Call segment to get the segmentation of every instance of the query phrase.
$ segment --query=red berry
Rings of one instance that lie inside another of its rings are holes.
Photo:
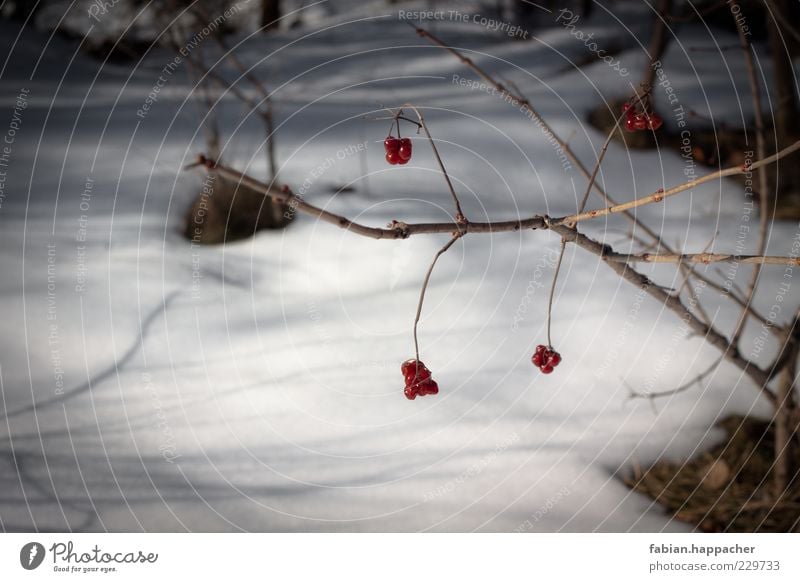
[[[635,132],[636,130],[636,124],[635,120],[632,116],[628,116],[626,120],[625,125],[626,130],[629,132]]]
[[[622,112],[628,112],[631,108],[631,104],[627,102],[622,105]]]
[[[389,136],[384,140],[384,144],[386,153],[394,152],[398,151],[401,145],[401,140],[395,137]]]
[[[421,377],[416,379],[412,378],[406,378],[405,384],[414,388],[415,390],[420,391],[422,386],[426,385],[426,383],[432,381],[429,376],[426,378]]]
[[[401,160],[407,161],[411,159],[412,155],[412,141],[408,138],[401,138],[398,152]]]
[[[647,122],[646,118],[644,114],[638,114],[634,116],[634,125],[635,129],[641,131],[647,129]]]
[[[418,396],[422,396],[430,394],[437,394],[439,390],[436,382],[432,380],[430,370],[420,361],[414,359],[410,359],[401,364],[401,371],[404,376],[405,382],[404,394],[408,399],[413,400]]]
[[[663,119],[657,114],[652,114],[648,121],[648,125],[649,129],[654,130],[658,130],[663,124]]]
[[[390,151],[386,153],[386,161],[391,165],[402,164],[407,162],[401,161],[398,151]]]
[[[404,165],[408,163],[409,159],[404,159],[398,156],[398,159],[397,164],[402,165]],[[399,156],[399,154],[397,155]]]
[[[536,347],[536,351],[532,357],[533,364],[539,368],[542,373],[547,374],[552,373],[554,368],[561,362],[561,358],[560,354],[548,346],[540,345]]]
[[[413,359],[409,359],[401,364],[401,371],[404,376],[408,376],[409,372],[413,373],[416,367],[417,360]]]
[[[432,380],[427,380],[420,384],[419,389],[419,395],[430,395],[438,393],[438,386],[436,382]]]
[[[417,379],[425,380],[431,377],[431,371],[420,361],[420,362],[414,359],[409,359],[401,365],[401,370],[407,382]]]

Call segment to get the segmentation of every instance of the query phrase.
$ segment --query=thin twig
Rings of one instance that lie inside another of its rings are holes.
[[[750,171],[773,163],[795,152],[800,150],[800,139],[794,143],[776,153],[744,166],[737,166],[713,172],[696,179],[666,190],[661,190],[644,197],[635,199],[629,202],[614,205],[553,220],[554,224],[564,225],[587,220],[602,216],[619,213],[623,213],[635,208],[659,202],[682,192],[693,189],[697,186],[722,177],[744,174]]]
[[[578,207],[578,213],[581,213],[585,208],[592,190],[595,184],[596,178],[613,137],[618,130],[621,122],[625,115],[624,111],[616,120],[614,125],[608,134],[599,152],[593,169],[589,177],[586,189]],[[559,254],[553,276],[548,300],[547,317],[547,339],[548,347],[552,349],[551,329],[552,325],[552,310],[555,291],[566,247],[566,241],[562,238],[559,251]],[[574,228],[575,225],[571,223],[570,227]]]
[[[756,139],[756,154],[759,159],[763,159],[766,154],[762,108],[759,85],[753,60],[752,48],[745,29],[743,19],[738,18],[734,14],[733,19],[736,24],[741,47],[745,62],[754,112]],[[759,190],[759,237],[756,255],[764,255],[766,248],[768,224],[768,206],[769,202],[767,173],[765,167],[759,167],[757,171]],[[751,303],[756,289],[761,271],[761,265],[757,264],[753,268],[745,296],[745,302]],[[742,309],[732,336],[732,343],[737,345],[743,332],[749,313],[747,309]]]
[[[611,142],[614,136],[619,129],[622,121],[627,114],[624,112],[618,116],[612,129],[608,134],[604,143],[600,150],[594,167],[588,179],[588,184],[578,208],[578,214],[582,213],[585,209],[590,194],[595,184],[596,178],[604,158]],[[571,223],[570,227],[576,226]]]
[[[736,285],[731,282],[729,288],[715,281],[709,277],[702,280],[707,284],[718,291],[724,296],[728,297],[742,308],[747,309],[754,318],[769,327],[768,319],[757,310],[752,303],[742,299],[741,292]],[[777,323],[772,323],[773,326],[777,326]],[[722,277],[725,275],[717,273]],[[696,275],[696,271],[692,272]]]
[[[653,86],[655,80],[656,70],[655,64],[660,60],[667,45],[667,38],[666,31],[667,25],[666,21],[669,17],[671,10],[672,0],[659,0],[658,6],[654,11],[653,21],[654,25],[647,54],[649,58],[645,69],[640,81],[642,86],[648,88]]]
[[[420,129],[422,129],[422,124],[417,121],[405,116],[400,113],[391,113],[390,115],[378,116],[374,116],[366,115],[361,118],[371,121],[394,120],[392,121],[401,120],[416,125]]]
[[[558,259],[555,268],[551,285],[548,302],[547,315],[547,338],[548,348],[552,348],[551,332],[552,310],[555,290],[565,251],[566,245],[566,241],[563,237],[560,244],[560,249]]]
[[[187,69],[196,90],[192,92],[194,97],[202,127],[205,134],[206,146],[211,155],[217,158],[221,155],[220,140],[220,133],[217,113],[212,93],[214,79],[203,76],[203,68],[198,66],[191,60],[187,60]],[[199,60],[202,61],[202,49],[200,52]]]
[[[421,288],[420,294],[413,326],[413,335],[416,359],[419,363],[418,325],[420,319],[425,295],[433,270],[440,256],[446,252],[463,234],[456,232],[453,236],[435,255],[428,269]]]
[[[712,320],[700,301],[699,295],[689,285],[695,271],[688,265],[682,261],[679,264],[679,269],[684,275],[684,279],[683,284],[678,288],[678,293],[681,293],[684,288],[687,290],[690,300],[694,302],[694,306],[700,318],[709,326],[713,324]],[[707,252],[709,248],[713,245],[714,239],[713,236],[702,252]]]
[[[700,386],[703,380],[714,371],[719,366],[724,357],[719,357],[704,371],[699,374],[692,380],[676,388],[669,390],[660,392],[648,393],[639,392],[629,387],[630,393],[629,399],[649,399],[652,401],[658,398],[672,396],[687,391],[695,385]]]
[[[456,211],[455,220],[459,223],[468,222],[462,210],[459,199],[452,183],[427,125],[422,114],[417,107],[410,103],[406,103],[399,109],[395,117],[396,121],[400,118],[403,108],[408,108],[415,112],[419,120],[419,125],[424,131],[428,139],[437,162],[443,174],[455,205]]]
[[[271,94],[261,80],[251,72],[251,68],[246,68],[234,51],[230,49],[220,33],[211,35],[222,51],[224,56],[240,73],[262,96],[261,107],[256,108],[265,124],[265,130],[267,134],[266,142],[267,158],[270,175],[268,180],[275,181],[277,174],[277,164],[274,140],[275,135],[274,116]],[[200,6],[194,4],[193,9],[204,21],[212,21],[210,14]]]
[[[739,255],[702,252],[703,253],[681,254],[651,253],[636,254],[616,253],[609,254],[606,258],[613,261],[635,263],[639,262],[660,263],[688,263],[705,264],[732,261],[744,264],[765,265],[783,265],[800,266],[800,257],[783,256]]]
[[[220,35],[214,34],[212,36],[223,52],[223,56],[240,72],[240,78],[244,78],[263,96],[260,102],[249,97],[232,82],[228,81],[225,77],[209,67],[203,67],[206,75],[216,80],[220,85],[224,87],[259,116],[265,124],[267,165],[269,170],[269,181],[275,181],[277,172],[277,165],[274,141],[275,134],[273,108],[270,94],[261,81],[246,68],[236,55],[228,46]],[[196,6],[193,10],[201,19],[209,19],[207,13]],[[183,56],[190,63],[200,66],[199,61],[188,52]]]
[[[591,192],[595,183],[597,175],[609,146],[614,135],[618,129],[622,120],[625,116],[624,113],[617,118],[614,126],[609,133],[599,153],[593,169],[589,177],[587,186],[584,194],[578,207],[578,214],[584,210]],[[547,337],[548,347],[552,348],[551,330],[552,324],[552,308],[554,299],[554,295],[566,247],[566,242],[563,238],[560,245],[559,253],[551,284],[548,302],[547,317]],[[574,228],[574,224],[569,226]]]

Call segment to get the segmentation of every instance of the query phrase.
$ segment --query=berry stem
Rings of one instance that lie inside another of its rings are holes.
[[[460,223],[467,222],[461,207],[459,199],[439,153],[433,138],[421,112],[412,103],[405,103],[396,114],[399,129],[399,119],[401,116],[403,108],[410,108],[417,116],[419,121],[419,125],[425,133],[431,146],[437,162],[443,174],[455,205],[456,213],[456,221]]]
[[[598,157],[592,172],[589,177],[587,187],[578,209],[578,214],[582,213],[585,209],[590,194],[594,186],[596,179],[598,173],[605,155],[609,147],[611,140],[620,127],[623,120],[627,115],[627,111],[623,111],[618,117],[614,126],[608,134],[604,143],[598,155]],[[574,224],[570,224],[569,227],[574,227]]]
[[[598,155],[598,157],[589,178],[587,186],[579,206],[577,214],[581,214],[585,209],[589,197],[594,185],[603,160],[615,133],[619,130],[622,121],[628,114],[627,110],[623,110],[623,113],[617,117],[615,124],[608,134]],[[547,337],[548,347],[552,348],[551,332],[552,312],[552,308],[556,286],[566,247],[566,239],[562,238],[559,254],[553,277],[548,301],[547,322]],[[575,228],[576,223],[567,223],[568,228]]]
[[[566,239],[562,238],[559,254],[554,273],[549,295],[547,315],[547,338],[548,348],[552,348],[551,332],[552,308],[557,281],[566,247]]]
[[[418,302],[413,328],[413,335],[415,350],[415,355],[417,362],[417,367],[419,364],[419,359],[418,326],[421,316],[422,309],[427,287],[429,283],[433,270],[440,256],[446,252],[463,234],[457,232],[453,234],[452,238],[436,253],[428,269],[422,285]]]

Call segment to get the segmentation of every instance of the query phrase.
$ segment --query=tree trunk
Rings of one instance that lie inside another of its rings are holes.
[[[281,4],[280,0],[261,0],[261,22],[260,22],[262,33],[278,27],[278,21],[281,16]]]
[[[784,144],[789,143],[799,132],[797,94],[795,88],[795,76],[792,61],[787,44],[791,41],[788,32],[784,31],[781,24],[785,18],[789,18],[789,6],[787,0],[773,0],[769,3],[773,13],[768,16],[769,41],[774,71],[773,104],[778,150]]]
[[[774,449],[773,490],[774,500],[782,499],[790,482],[794,478],[795,472],[793,451],[796,427],[794,425],[794,401],[793,396],[798,352],[796,344],[791,339],[792,344],[788,360],[779,377],[778,396],[778,401],[774,415]]]
[[[795,42],[790,32],[784,27],[784,22],[794,23],[793,17],[797,11],[797,3],[786,0],[768,0],[767,26],[773,71],[773,80],[769,93],[769,103],[774,122],[774,135],[767,134],[768,138],[779,151],[785,144],[795,141],[800,134],[800,111],[797,104],[796,82],[792,59],[792,49]],[[781,163],[775,171],[780,173],[776,176],[777,182],[771,186],[771,193],[775,198],[775,218],[796,220],[800,218],[800,167],[796,164]]]

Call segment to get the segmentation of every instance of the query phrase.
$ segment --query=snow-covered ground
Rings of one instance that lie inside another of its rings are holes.
[[[204,146],[184,67],[169,76],[149,113],[137,115],[172,54],[156,48],[134,67],[92,61],[79,50],[79,43],[0,21],[2,54],[0,132],[9,138],[0,212],[0,391],[0,526],[3,530],[510,531],[682,531],[688,526],[670,520],[648,499],[629,491],[617,477],[634,463],[690,455],[721,436],[709,426],[729,412],[767,412],[749,381],[725,363],[700,387],[659,402],[655,414],[646,401],[628,401],[629,388],[669,391],[704,370],[717,354],[670,313],[581,250],[568,248],[554,306],[553,341],[565,360],[551,377],[538,374],[528,360],[536,344],[545,342],[545,311],[557,238],[540,231],[466,237],[441,258],[430,283],[420,331],[421,355],[441,387],[440,395],[406,401],[398,365],[413,354],[411,327],[423,273],[447,235],[388,242],[365,239],[302,216],[288,229],[222,247],[193,247],[179,234],[202,177],[182,169]],[[316,4],[302,27],[244,39],[237,52],[275,90],[281,180],[297,187],[309,178],[308,200],[366,223],[448,220],[452,203],[427,144],[419,140],[411,164],[391,168],[382,161],[386,122],[369,120],[383,107],[410,101],[423,108],[468,217],[476,221],[573,212],[586,184],[574,168],[564,169],[554,148],[515,106],[454,80],[475,78],[459,61],[419,39],[386,2],[336,2]],[[521,89],[590,167],[604,137],[584,122],[587,112],[603,100],[626,96],[642,67],[647,21],[640,7],[622,13],[602,10],[576,28],[622,49],[618,57],[632,73],[626,78],[601,61],[578,68],[590,49],[560,24],[532,31],[532,41],[513,41],[474,22],[429,22],[434,31]],[[729,122],[749,115],[748,91],[739,53],[690,50],[734,44],[735,38],[699,26],[684,26],[663,64],[683,108]],[[642,218],[688,252],[703,250],[716,231],[715,251],[733,250],[745,202],[741,186],[725,180],[641,210]],[[628,151],[614,143],[599,179],[619,201],[682,181],[686,164],[675,150]],[[265,173],[261,125],[228,95],[222,103],[226,161],[259,177]],[[784,267],[766,268],[757,305],[767,312],[774,302]],[[701,299],[723,328],[730,331],[738,313],[707,289]],[[586,225],[586,232],[618,245],[628,224],[615,218]],[[772,253],[789,253],[798,224],[778,224],[769,239]],[[665,285],[675,285],[674,268],[654,267],[646,270]],[[760,329],[750,324],[741,349],[749,354]],[[778,321],[788,318],[800,296],[793,288]],[[676,128],[662,90],[655,93],[669,127]],[[437,7],[467,11],[474,3],[441,3]],[[735,280],[744,285],[751,272],[742,267]],[[425,8],[429,3],[403,3],[404,9]],[[746,240],[748,251],[756,247],[755,231]],[[332,195],[344,183],[356,191]],[[695,116],[689,127],[711,123]],[[351,154],[363,142],[366,154]]]

